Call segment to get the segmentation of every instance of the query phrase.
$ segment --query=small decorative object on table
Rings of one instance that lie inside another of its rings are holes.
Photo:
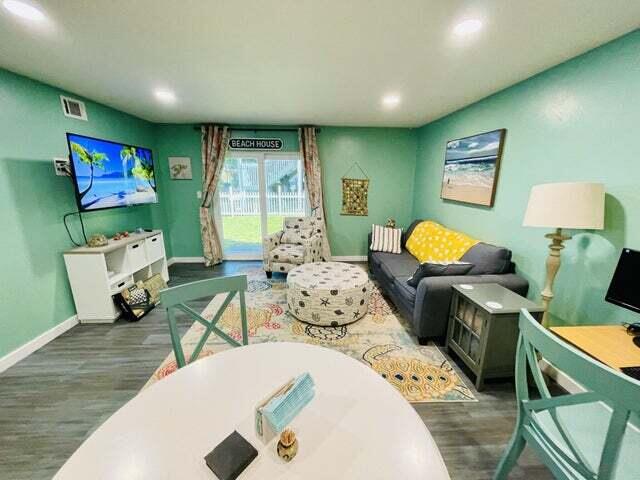
[[[129,232],[125,231],[123,232],[119,232],[114,235],[113,240],[120,240],[124,238],[128,238],[129,236]]]
[[[109,243],[105,235],[101,234],[95,234],[90,236],[87,242],[87,246],[94,248],[105,246]]]
[[[396,223],[395,219],[391,218],[388,218],[386,224],[385,223],[385,228],[390,228],[395,229],[396,227]]]
[[[298,442],[295,433],[290,429],[286,429],[281,433],[279,441],[277,445],[277,452],[280,457],[287,462],[291,461],[297,453],[298,449]]]

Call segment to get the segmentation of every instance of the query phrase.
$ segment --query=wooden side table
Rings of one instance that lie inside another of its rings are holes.
[[[478,391],[482,390],[485,379],[514,376],[516,347],[519,333],[518,322],[519,313],[522,308],[527,309],[537,320],[541,321],[544,310],[541,306],[521,296],[498,284],[469,284],[453,285],[454,289],[449,318],[446,347],[457,354],[476,376],[475,386]]]

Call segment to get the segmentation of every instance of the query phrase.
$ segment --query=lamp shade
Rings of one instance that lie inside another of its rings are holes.
[[[575,182],[573,183],[554,183],[537,185],[532,187],[523,223],[523,226],[576,229],[604,229],[604,212],[605,198],[604,185],[599,183]]]

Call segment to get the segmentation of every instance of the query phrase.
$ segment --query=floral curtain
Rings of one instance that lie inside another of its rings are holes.
[[[230,133],[228,127],[224,126],[209,125],[201,127],[202,135],[201,147],[202,157],[202,174],[203,178],[202,193],[202,201],[199,212],[200,218],[202,243],[206,267],[222,262],[222,249],[219,236],[213,219],[211,210],[220,174],[222,170]]]
[[[299,129],[299,137],[300,151],[303,158],[304,164],[305,179],[312,211],[312,216],[316,217],[318,221],[322,223],[322,256],[324,261],[331,261],[331,256],[330,245],[328,239],[326,222],[324,210],[320,159],[319,159],[316,135],[316,129],[313,127],[303,127]]]

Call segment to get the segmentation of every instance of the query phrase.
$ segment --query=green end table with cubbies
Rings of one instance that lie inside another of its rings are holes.
[[[478,391],[482,390],[486,378],[512,377],[514,372],[516,348],[519,333],[518,324],[519,313],[522,308],[526,309],[540,322],[544,310],[541,306],[525,298],[498,284],[491,283],[487,284],[466,284],[454,285],[449,320],[446,345],[449,351],[454,351],[476,376],[475,386]]]

